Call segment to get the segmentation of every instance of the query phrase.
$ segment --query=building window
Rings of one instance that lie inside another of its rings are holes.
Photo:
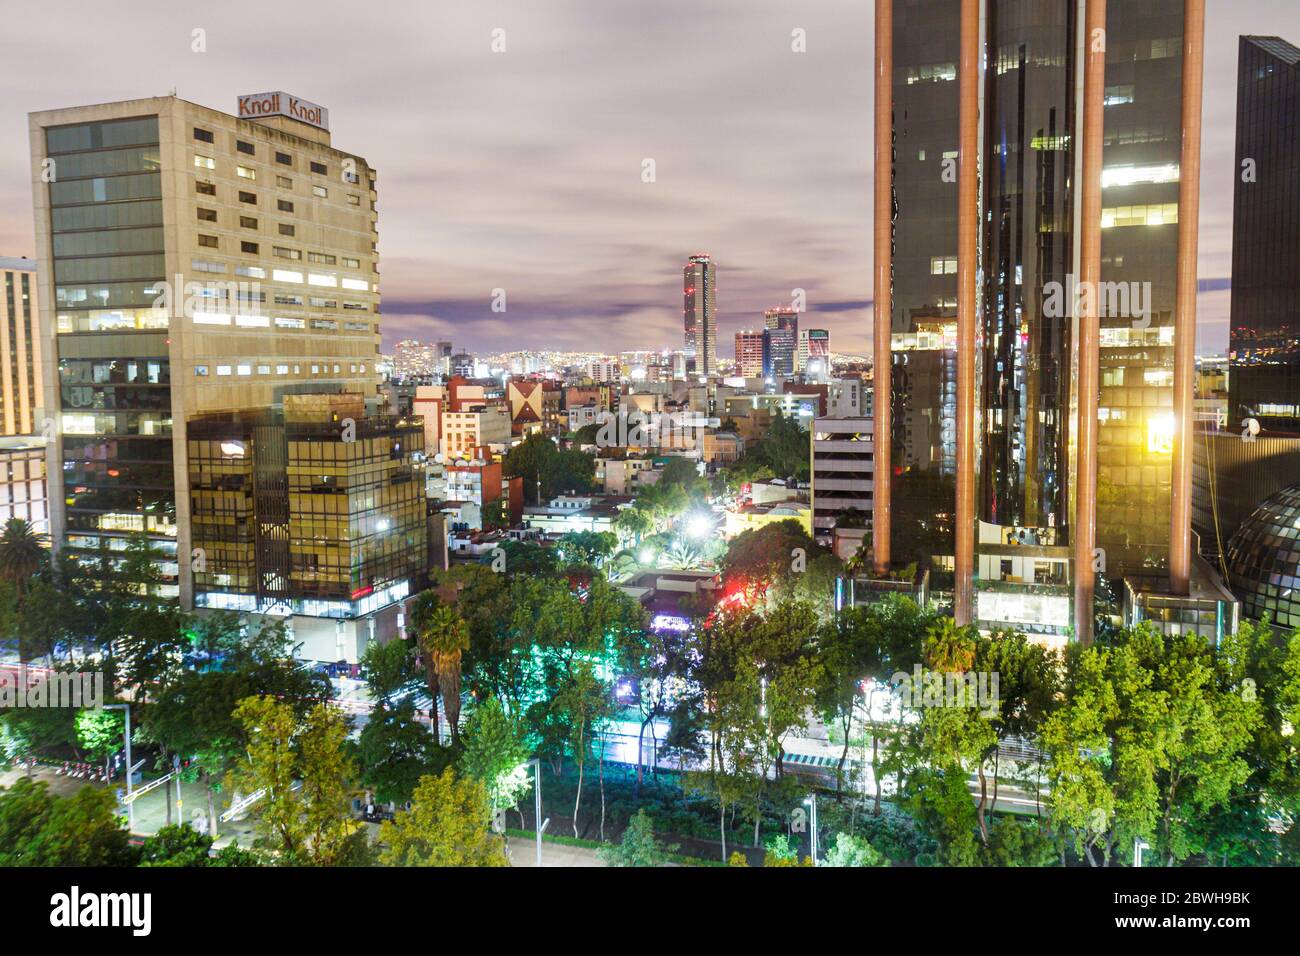
[[[258,220],[253,217],[240,216],[240,226],[243,228],[254,229],[258,229]]]
[[[292,156],[287,153],[277,151],[275,154],[275,161],[280,164],[288,166],[292,166]]]
[[[275,246],[273,249],[273,254],[278,257],[295,260],[301,260],[301,251],[292,248]]]
[[[194,166],[198,168],[203,168],[211,170],[215,169],[215,162],[213,158],[199,155],[195,155],[194,160]]]
[[[277,200],[277,208],[279,211],[292,213],[294,210],[294,206],[293,202],[281,199]]]
[[[229,376],[231,373],[231,365],[218,365],[216,368],[216,374],[219,376]]]
[[[207,365],[196,365],[194,368],[194,372],[196,376],[206,377],[209,374]]]
[[[239,201],[248,204],[257,204],[257,197],[255,193],[244,191],[239,191],[238,196]]]
[[[197,127],[193,127],[193,138],[198,141],[209,143],[214,143],[214,135],[211,131]]]
[[[294,236],[296,231],[295,225],[282,223],[278,225],[278,230],[280,235],[289,236]]]
[[[236,140],[236,147],[237,151],[250,155],[255,155],[255,149],[253,144],[243,141]]]
[[[241,243],[241,252],[253,254],[257,254],[259,251],[259,244],[255,242],[243,241]]]
[[[284,176],[277,175],[276,180],[277,186],[281,188],[292,188],[293,182],[291,178]]]
[[[201,221],[217,222],[217,211],[213,209],[209,209],[198,207],[196,210],[197,219]]]
[[[256,180],[256,171],[252,168],[240,165],[236,167],[236,174],[241,178],[252,180]]]
[[[208,182],[202,182],[196,181],[195,186],[196,193],[205,195],[216,196],[216,189],[215,184]]]
[[[318,197],[325,198],[328,196],[328,191],[326,187],[317,185],[313,187],[313,194]]]
[[[356,195],[349,194],[347,198],[349,204],[356,206],[360,206],[360,197]]]
[[[198,244],[200,247],[213,248],[217,248],[219,244],[218,237],[210,235],[199,234],[198,237]]]
[[[314,252],[310,252],[308,256],[309,262],[332,265],[336,264],[336,257],[333,255]]]
[[[345,267],[354,268],[359,268],[360,264],[359,260],[354,258],[344,257],[342,261]]]
[[[313,161],[310,164],[310,169],[312,173],[324,175],[327,174],[327,168],[325,164]]]
[[[957,257],[936,257],[931,259],[931,275],[957,274]]]
[[[1131,84],[1106,86],[1103,101],[1105,106],[1112,106],[1134,103],[1134,86]]]

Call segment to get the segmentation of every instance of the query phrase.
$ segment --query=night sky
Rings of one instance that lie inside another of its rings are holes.
[[[719,352],[730,356],[733,331],[761,324],[761,309],[789,302],[792,288],[807,290],[806,325],[828,327],[835,351],[867,351],[871,313],[872,4],[857,0],[494,0],[351,4],[219,2],[27,4],[7,11],[0,37],[0,255],[34,255],[26,112],[170,93],[233,113],[237,94],[282,89],[328,107],[335,146],[363,155],[378,171],[385,347],[404,337],[444,339],[481,351],[531,347],[592,350],[680,346],[681,264],[691,253],[708,252],[718,261]],[[1293,0],[1208,0],[1200,262],[1201,296],[1201,345],[1213,349],[1226,344],[1237,40],[1241,33],[1275,34],[1300,43],[1300,4]],[[806,30],[807,53],[791,52],[791,31]],[[495,288],[506,289],[507,312],[490,311]],[[206,53],[191,51],[195,28],[206,30]],[[491,51],[496,28],[505,30],[505,53]],[[646,158],[655,162],[656,182],[641,181]]]

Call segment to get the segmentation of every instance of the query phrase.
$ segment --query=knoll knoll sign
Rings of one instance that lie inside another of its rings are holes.
[[[255,119],[275,115],[287,116],[324,130],[328,130],[328,111],[323,107],[283,92],[270,92],[266,93],[243,95],[238,98],[238,117],[248,119]]]

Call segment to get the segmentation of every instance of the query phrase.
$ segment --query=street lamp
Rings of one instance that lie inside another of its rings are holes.
[[[134,815],[134,802],[131,798],[132,790],[132,776],[133,772],[131,748],[131,729],[130,704],[123,703],[114,705],[103,705],[104,710],[122,710],[125,716],[124,731],[126,770],[126,786],[128,810],[128,821],[129,831],[133,831],[135,822]]]
[[[1133,866],[1139,869],[1143,864],[1143,851],[1151,849],[1151,845],[1140,837],[1137,837],[1134,843],[1134,861]]]
[[[810,821],[811,831],[811,854],[814,867],[818,865],[818,832],[817,809],[816,795],[814,791],[808,798],[803,801],[803,805],[811,807],[811,817]]]
[[[535,791],[535,819],[536,841],[536,864],[538,868],[542,867],[542,835],[544,830],[549,822],[549,817],[543,822],[541,816],[542,812],[541,779],[540,773],[541,765],[540,759],[529,760],[528,765],[534,767],[535,779],[534,787]]]

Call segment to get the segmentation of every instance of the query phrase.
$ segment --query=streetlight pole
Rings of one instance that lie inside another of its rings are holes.
[[[1143,865],[1143,851],[1150,849],[1152,847],[1146,841],[1139,837],[1134,841],[1134,861],[1133,866],[1140,869]]]
[[[128,810],[128,821],[129,831],[134,831],[135,820],[134,815],[134,802],[131,798],[133,789],[132,782],[131,726],[130,705],[125,703],[114,705],[103,705],[105,710],[123,710],[125,717],[124,730],[126,773],[126,787]]]
[[[813,866],[818,866],[818,823],[816,794],[814,790],[804,803],[811,806],[811,816],[810,820],[811,830],[811,853]]]
[[[543,822],[542,815],[541,778],[540,774],[541,766],[540,757],[529,761],[530,765],[534,768],[535,778],[534,788],[535,792],[536,867],[542,867],[542,834],[549,819]]]

